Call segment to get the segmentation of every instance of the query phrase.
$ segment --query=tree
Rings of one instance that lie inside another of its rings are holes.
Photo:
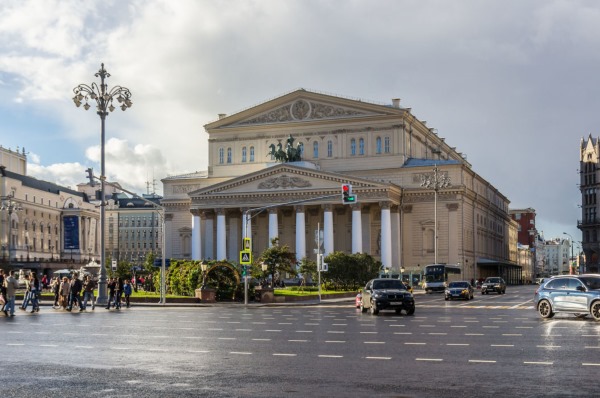
[[[365,253],[351,254],[349,255],[342,252],[334,252],[325,257],[325,262],[328,263],[328,272],[322,273],[321,277],[332,289],[354,290],[365,285],[367,281],[377,276],[382,263],[376,260],[371,256]]]
[[[306,282],[318,281],[318,276],[317,263],[314,261],[306,257],[301,259],[299,271],[303,276]]]
[[[266,263],[271,274],[273,288],[277,282],[278,274],[280,279],[286,273],[296,276],[297,275],[296,266],[296,254],[290,251],[288,245],[279,246],[279,238],[275,238],[271,240],[272,246],[263,251],[259,258],[258,263],[262,262]]]

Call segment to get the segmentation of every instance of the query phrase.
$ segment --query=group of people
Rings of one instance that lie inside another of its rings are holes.
[[[85,311],[90,302],[93,311],[97,303],[94,294],[96,282],[87,274],[82,281],[76,271],[70,279],[66,276],[61,279],[57,277],[52,278],[49,284],[50,290],[54,295],[53,309],[64,309],[70,312],[76,305],[80,312]],[[0,306],[6,317],[15,316],[15,307],[16,291],[21,287],[12,270],[6,276],[0,268]],[[128,279],[116,278],[110,278],[107,285],[109,294],[108,303],[105,309],[110,309],[112,304],[116,309],[121,309],[121,302],[124,295],[126,308],[130,308],[130,298],[133,289],[131,283]],[[19,308],[26,312],[31,304],[31,313],[39,312],[41,294],[44,287],[43,282],[38,278],[36,273],[32,272],[25,277],[25,292],[22,304]]]

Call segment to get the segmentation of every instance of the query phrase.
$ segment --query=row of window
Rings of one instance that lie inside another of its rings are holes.
[[[119,250],[134,249],[158,249],[159,247],[158,243],[150,242],[143,242],[143,245],[141,242],[137,242],[137,246],[135,242],[129,243],[125,242],[127,243],[121,243],[119,246]]]
[[[364,138],[358,138],[358,148],[357,146],[357,139],[352,138],[350,142],[350,156],[365,155],[365,142]],[[391,144],[390,137],[377,137],[375,150],[376,154],[389,153],[391,152]],[[219,164],[230,164],[233,162],[232,155],[232,148],[230,147],[225,150],[225,148],[219,148]],[[314,159],[318,159],[320,155],[319,152],[319,144],[318,140],[313,142],[312,154]],[[333,143],[330,139],[327,143],[327,150],[326,157],[330,158],[333,157]],[[241,159],[242,163],[248,162],[248,148],[244,146],[242,149],[242,154]],[[255,151],[254,146],[249,146],[249,162],[255,162]],[[304,145],[301,143],[299,147],[302,156],[304,153]],[[274,160],[274,156],[271,154],[271,160]]]
[[[155,230],[153,235],[152,232],[150,231],[139,231],[132,231],[131,234],[131,239],[135,239],[137,235],[137,240],[142,239],[147,239],[148,237],[152,238],[152,234],[153,236],[154,235],[154,239],[158,239],[158,230]],[[129,231],[125,231],[124,235],[126,240],[130,240],[130,236]]]
[[[140,220],[141,219],[136,220],[138,221],[132,220],[130,224],[129,220],[125,219],[123,223],[122,219],[119,223],[119,227],[143,227],[152,226],[152,224],[157,227],[158,225],[158,219],[155,219],[154,221],[146,219]]]

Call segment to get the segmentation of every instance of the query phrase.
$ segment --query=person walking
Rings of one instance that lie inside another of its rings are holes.
[[[107,306],[106,309],[109,310],[110,308],[111,302],[115,301],[114,300],[116,287],[116,282],[115,278],[112,278],[108,281],[107,286],[109,295],[108,296]]]
[[[15,316],[15,299],[16,291],[19,287],[19,284],[17,280],[14,276],[14,270],[10,270],[8,277],[6,277],[3,284],[6,291],[6,297],[5,295],[6,302],[3,308],[5,315],[11,317]]]
[[[26,310],[26,308],[30,300],[30,292],[29,288],[30,282],[30,275],[26,275],[23,277],[25,284],[25,292],[23,298],[22,305],[18,308],[21,310]]]
[[[115,288],[115,297],[114,304],[116,309],[120,309],[121,307],[121,298],[123,293],[123,289],[124,283],[123,285],[123,280],[120,276],[116,281]]]
[[[82,308],[79,310],[82,311],[87,308],[87,303],[89,299],[92,304],[92,310],[94,310],[96,301],[94,295],[94,291],[96,284],[92,279],[90,275],[86,275],[83,284],[83,289],[84,295]]]
[[[126,308],[129,308],[130,306],[130,297],[132,293],[132,286],[129,280],[127,279],[124,284],[123,289],[124,296],[125,298]]]
[[[76,302],[81,312],[81,300],[80,296],[83,284],[81,280],[78,277],[78,273],[74,273],[71,281],[70,288],[69,300],[68,304],[67,311],[71,311],[75,302]]]
[[[29,286],[28,290],[30,294],[29,300],[32,305],[32,309],[30,313],[39,312],[39,301],[40,285],[40,281],[35,272],[31,274],[29,281]],[[27,308],[27,302],[25,305],[25,311]]]
[[[53,309],[57,308],[59,306],[58,301],[59,303],[60,293],[60,288],[61,282],[59,278],[57,277],[53,277],[50,286],[51,291],[54,295]]]
[[[66,309],[68,304],[68,300],[70,295],[70,284],[69,279],[65,276],[62,281],[60,285],[60,294],[59,305],[64,309]]]

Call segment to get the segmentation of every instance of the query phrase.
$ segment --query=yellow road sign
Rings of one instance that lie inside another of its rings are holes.
[[[248,250],[244,250],[240,251],[240,264],[247,265],[251,264],[252,260],[251,258],[252,256],[250,251]]]

